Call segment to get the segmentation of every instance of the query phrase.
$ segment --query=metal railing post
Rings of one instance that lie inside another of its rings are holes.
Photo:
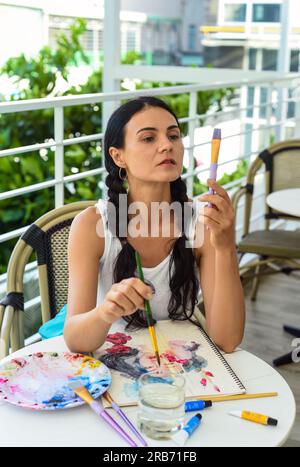
[[[54,128],[55,150],[55,178],[56,182],[55,187],[55,209],[64,205],[64,147],[63,143],[64,137],[64,110],[62,106],[54,107]]]

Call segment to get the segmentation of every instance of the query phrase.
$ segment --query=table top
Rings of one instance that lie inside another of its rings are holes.
[[[203,412],[203,423],[187,442],[185,447],[213,447],[217,446],[238,447],[273,447],[282,446],[288,438],[294,423],[296,414],[295,399],[289,387],[283,378],[270,366],[260,359],[245,351],[239,349],[235,352],[224,356],[244,384],[248,393],[269,392],[279,392],[279,397],[214,403],[213,407]],[[0,446],[64,446],[127,447],[123,440],[101,419],[86,405],[69,409],[53,411],[39,411],[21,408],[4,402],[0,402],[0,418],[6,430],[1,430]],[[40,351],[64,351],[68,350],[62,336],[36,343],[19,350],[2,361]],[[278,427],[268,427],[229,416],[228,412],[233,410],[248,410],[265,414],[279,420]],[[156,441],[145,437],[150,447],[175,447],[171,441]],[[131,407],[123,410],[136,425],[137,407]],[[111,415],[123,425],[116,413],[110,411]],[[191,412],[188,417],[192,416]]]
[[[282,190],[271,193],[267,198],[267,204],[273,209],[282,213],[298,217],[300,217],[300,189],[289,189],[285,190]]]

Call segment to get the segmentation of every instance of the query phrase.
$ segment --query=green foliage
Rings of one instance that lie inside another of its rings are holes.
[[[129,50],[123,58],[122,56],[122,64],[132,65],[136,64],[136,65],[140,63],[142,60],[142,54],[132,50],[130,52]]]
[[[236,180],[238,180],[245,176],[247,173],[247,169],[248,171],[249,164],[247,160],[242,160],[237,164],[237,168],[234,173],[229,174],[225,173],[219,181],[218,179],[218,183],[221,185],[225,185],[230,183]]]
[[[67,83],[71,66],[88,61],[80,44],[80,35],[85,31],[85,22],[78,19],[71,28],[70,39],[63,34],[59,36],[57,49],[53,50],[48,47],[43,47],[35,58],[28,58],[23,55],[8,60],[1,70],[14,80],[16,92],[11,100],[29,99],[70,94],[93,93],[102,91],[102,70],[95,71],[83,86],[76,88],[70,86],[67,92],[60,93],[57,86],[58,80],[64,79]],[[53,109],[45,109],[36,111],[14,113],[0,115],[0,149],[5,149],[46,142],[54,138]],[[0,192],[17,189],[52,179],[54,175],[54,150],[48,149],[20,155],[0,158]],[[0,202],[0,231],[4,232],[13,230],[29,224],[46,212],[54,208],[54,189],[50,188]],[[78,107],[67,107],[64,112],[64,120],[65,138],[87,134],[100,133],[102,124],[101,107],[87,105]],[[101,157],[100,144],[93,142],[88,144],[74,145],[65,147],[65,175],[101,167]],[[99,177],[91,177],[87,180],[81,180],[73,184],[68,184],[65,189],[65,202],[68,203],[79,199],[95,199],[100,198]],[[0,274],[5,271],[15,240],[3,244],[0,250]]]
[[[249,162],[246,160],[242,160],[238,162],[236,170],[232,173],[228,174],[229,173],[226,173],[219,179],[217,181],[219,185],[226,185],[230,183],[240,179],[246,176],[249,166]],[[194,177],[194,190],[193,192],[194,196],[200,195],[208,191],[208,189],[207,185],[201,182],[198,178],[199,177]]]

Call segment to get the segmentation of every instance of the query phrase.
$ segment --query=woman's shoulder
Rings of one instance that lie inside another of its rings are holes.
[[[90,254],[94,254],[101,258],[103,254],[105,241],[104,240],[104,230],[102,216],[96,206],[90,206],[76,215],[72,223],[70,233],[70,240],[81,248],[88,249]]]

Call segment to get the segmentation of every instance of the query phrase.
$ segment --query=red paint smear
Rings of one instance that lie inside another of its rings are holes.
[[[166,352],[161,355],[161,357],[167,359],[170,363],[174,363],[174,362],[182,364],[184,364],[188,363],[188,359],[182,359],[178,358],[172,353],[170,353]]]
[[[132,349],[129,347],[122,345],[114,345],[114,346],[108,349],[106,349],[106,352],[111,354],[116,353],[130,353]]]
[[[204,377],[201,381],[201,385],[205,387],[207,386],[207,381]]]
[[[65,356],[67,360],[71,362],[75,361],[80,360],[82,359],[83,355],[79,353],[66,353]]]
[[[132,339],[132,337],[127,335],[126,334],[117,332],[117,333],[107,335],[106,341],[111,343],[113,344],[122,345],[120,344],[125,344]]]
[[[23,367],[27,365],[25,364],[27,364],[25,360],[13,359],[12,358],[12,362],[16,364],[17,365],[22,368]]]
[[[214,375],[212,373],[207,371],[206,373],[205,371],[205,375],[209,377],[214,377]]]

